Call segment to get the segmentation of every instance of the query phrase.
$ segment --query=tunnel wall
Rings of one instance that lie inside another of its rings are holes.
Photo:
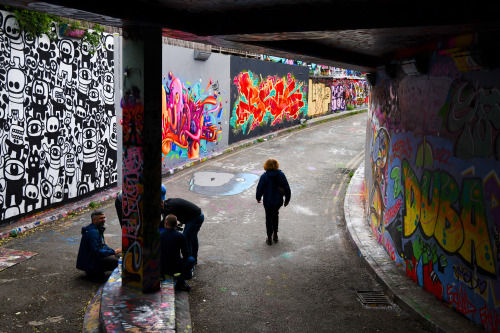
[[[482,324],[488,331],[498,332],[500,321],[499,241],[500,220],[500,69],[489,70],[470,65],[473,59],[467,59],[469,66],[464,67],[459,58],[442,54],[430,60],[427,75],[415,76],[398,75],[384,79],[379,74],[377,84],[373,87],[367,127],[365,182],[366,218],[379,242],[383,245],[392,259],[418,284],[476,323]]]
[[[117,135],[114,76],[115,38],[112,34],[104,34],[100,49],[93,54],[89,53],[80,40],[63,37],[52,41],[44,35],[39,38],[31,38],[20,31],[12,13],[0,10],[0,212],[0,224],[6,224],[13,219],[88,195],[93,192],[115,185],[117,181]]]
[[[194,49],[163,44],[162,87],[163,122],[162,167],[164,172],[173,166],[192,160],[203,158],[211,155],[215,152],[222,151],[228,144],[230,104],[230,79],[229,75],[230,61],[230,56],[212,53],[206,61],[194,59]]]

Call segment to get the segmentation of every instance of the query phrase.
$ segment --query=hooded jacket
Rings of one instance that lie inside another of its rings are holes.
[[[100,227],[92,223],[89,225],[82,228],[82,238],[80,244],[77,260],[76,268],[91,273],[98,273],[96,262],[98,258],[103,258],[115,254],[115,251],[105,244],[104,235],[105,227]]]
[[[259,182],[257,186],[256,197],[257,201],[260,201],[263,196],[263,204],[265,209],[272,208],[278,208],[282,206],[285,201],[286,205],[290,201],[291,195],[291,191],[288,182],[284,173],[280,170],[270,170],[262,174],[260,178]],[[284,190],[284,194],[280,193],[279,186]],[[285,200],[283,202],[283,195],[285,196]]]

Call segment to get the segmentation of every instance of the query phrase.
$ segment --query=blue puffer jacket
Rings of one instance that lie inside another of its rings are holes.
[[[256,197],[257,201],[260,201],[263,196],[263,204],[265,208],[278,208],[282,206],[284,201],[287,205],[290,200],[291,196],[291,191],[288,182],[284,173],[280,170],[273,170],[267,171],[261,175],[259,182],[257,186]],[[278,189],[280,186],[284,191],[285,201],[283,200],[283,196]]]
[[[105,244],[103,233],[104,233],[105,229],[104,227],[99,227],[91,223],[90,225],[82,228],[82,238],[80,244],[77,260],[76,268],[91,273],[97,273],[96,264],[97,259],[116,254],[114,253],[116,252]]]

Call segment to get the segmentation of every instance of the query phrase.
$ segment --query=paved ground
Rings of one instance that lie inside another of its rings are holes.
[[[320,332],[398,331],[419,332],[426,331],[413,317],[393,304],[387,307],[365,307],[359,302],[357,291],[382,290],[348,241],[343,216],[343,199],[350,169],[357,167],[362,160],[365,135],[366,113],[286,134],[184,170],[165,180],[169,195],[183,197],[198,203],[204,210],[206,221],[200,232],[200,256],[192,291],[189,297],[194,332]],[[89,210],[0,243],[1,247],[39,253],[29,259],[0,272],[0,332],[25,332],[34,331],[71,332],[80,330],[85,307],[101,284],[87,280],[74,268],[81,227],[89,223]],[[265,245],[264,210],[254,199],[256,180],[262,171],[262,164],[269,157],[277,158],[292,187],[292,203],[280,212],[281,227],[279,244]],[[113,248],[120,245],[120,232],[113,205],[110,201],[102,207],[108,216],[107,240]]]
[[[29,259],[0,272],[0,332],[77,332],[81,330],[85,308],[103,282],[89,281],[82,272],[75,268],[76,259],[82,227],[90,223],[90,209],[75,216],[68,216],[54,223],[23,233],[19,237],[2,241],[0,247],[33,252],[38,254]],[[101,207],[107,215],[106,241],[113,248],[121,246],[121,238],[120,229],[113,203],[110,202]]]
[[[187,170],[166,180],[167,195],[181,196],[200,204],[206,216],[206,221],[200,232],[200,246],[199,263],[190,297],[193,332],[359,332],[394,331],[421,332],[425,329],[404,311],[394,305],[378,308],[368,308],[359,303],[357,291],[382,290],[347,239],[343,214],[343,200],[350,170],[358,166],[364,157],[366,113],[291,133],[247,148]],[[229,196],[219,195],[229,191],[219,184],[230,174],[250,180],[251,175],[261,175],[263,162],[270,157],[277,158],[292,187],[292,200],[289,206],[280,210],[280,242],[271,246],[265,244],[264,209],[255,199],[255,185],[246,191]],[[197,181],[205,185],[203,195],[189,189]],[[210,182],[218,183],[209,189]]]

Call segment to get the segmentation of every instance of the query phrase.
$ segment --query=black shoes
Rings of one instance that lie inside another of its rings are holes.
[[[272,240],[269,236],[266,241],[267,245],[272,245]]]
[[[188,291],[188,293],[191,289],[191,285],[190,287],[184,280],[181,284],[179,281],[175,284],[175,290],[178,291]]]
[[[278,242],[278,235],[276,231],[273,235],[273,238],[274,242]]]

